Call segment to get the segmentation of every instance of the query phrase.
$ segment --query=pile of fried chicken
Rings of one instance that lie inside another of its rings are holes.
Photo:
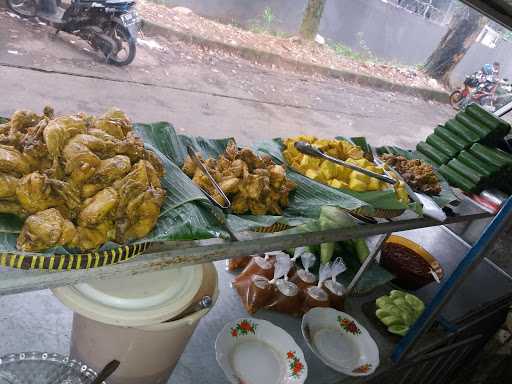
[[[121,244],[146,236],[156,224],[165,196],[160,180],[164,173],[163,165],[155,153],[145,148],[142,141],[133,133],[131,122],[123,112],[114,108],[98,118],[81,113],[74,115],[55,117],[53,108],[45,107],[42,115],[23,110],[16,111],[7,123],[0,125],[0,213],[13,214],[25,219],[23,227],[17,241],[17,249],[24,251],[39,251],[58,246],[65,246],[82,250],[96,249],[110,240]]]
[[[409,160],[402,156],[390,154],[384,154],[380,157],[387,164],[394,168],[411,187],[416,192],[424,193],[428,195],[439,195],[441,191],[441,186],[432,166],[418,159]]]
[[[254,215],[275,214],[280,216],[288,205],[289,194],[296,188],[295,183],[286,177],[286,172],[284,167],[273,162],[270,156],[266,155],[260,157],[248,148],[239,149],[234,141],[230,141],[224,153],[216,159],[210,158],[205,161],[198,155],[203,164],[222,190],[231,201],[232,211],[236,214],[250,213]],[[224,202],[223,198],[208,178],[192,159],[188,156],[184,161],[183,170],[193,181],[197,185],[205,191],[222,206]]]

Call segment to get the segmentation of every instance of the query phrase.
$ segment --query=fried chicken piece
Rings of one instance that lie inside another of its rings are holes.
[[[256,215],[263,215],[267,213],[267,207],[265,203],[259,200],[253,199],[249,199],[249,208],[251,212],[251,214]]]
[[[225,194],[234,193],[238,192],[240,183],[240,179],[237,178],[233,176],[230,176],[222,178],[219,184],[220,187]]]
[[[261,175],[250,174],[247,178],[243,179],[239,187],[240,193],[250,199],[258,200],[260,197],[265,187],[269,185],[269,178]]]
[[[187,156],[184,161],[184,163],[182,167],[183,172],[188,176],[192,178],[195,174],[198,167],[197,166],[190,156]],[[198,158],[201,159],[201,157],[198,153]]]
[[[78,226],[74,237],[69,243],[69,247],[77,248],[83,251],[97,249],[109,240],[113,240],[115,236],[115,227],[113,221],[106,221],[97,225],[93,228],[89,227]]]
[[[47,126],[43,129],[43,135],[44,141],[47,146],[49,155],[52,158],[57,158],[61,156],[61,153],[68,140],[77,135],[86,133],[87,129],[87,119],[82,115],[75,115],[73,116],[63,116],[49,121]]]
[[[112,218],[119,202],[119,196],[117,192],[114,188],[109,187],[102,190],[95,195],[84,202],[83,207],[78,217],[78,222],[79,226],[90,227]]]
[[[8,174],[0,173],[0,199],[10,199],[16,197],[16,189],[20,180],[20,179]]]
[[[234,198],[232,201],[232,205],[231,206],[233,213],[238,214],[246,214],[249,209],[249,202],[247,198],[242,195],[242,194],[238,193]]]
[[[144,147],[143,141],[132,132],[128,132],[124,140],[117,141],[115,146],[116,154],[128,156],[132,162],[136,162],[142,159],[145,159],[146,151],[147,151]]]
[[[38,115],[33,112],[25,110],[21,110],[14,112],[10,119],[10,134],[21,133],[26,133],[27,129],[36,125],[40,122],[43,117]]]
[[[251,171],[256,168],[261,168],[264,164],[262,160],[251,150],[247,148],[243,148],[239,153],[239,158],[245,162],[248,166]]]
[[[11,173],[22,175],[29,173],[31,170],[30,166],[23,154],[15,148],[11,146],[0,145],[0,172]]]
[[[117,155],[110,158],[100,161],[99,165],[94,175],[88,180],[92,183],[98,183],[106,186],[111,184],[115,181],[123,177],[128,174],[131,169],[131,164],[130,160],[127,156],[121,155]]]
[[[145,149],[144,154],[144,159],[150,162],[157,173],[158,177],[163,177],[165,174],[165,169],[161,159],[160,158],[155,152],[147,149]]]
[[[229,140],[225,150],[224,155],[226,159],[232,161],[236,159],[238,157],[239,153],[238,148],[235,141],[233,140]]]
[[[282,185],[285,180],[286,174],[285,168],[283,166],[279,165],[273,165],[269,167],[270,179],[270,183],[273,189],[279,189]]]
[[[25,211],[32,214],[53,207],[55,207],[60,204],[59,200],[54,194],[50,183],[48,177],[38,172],[33,172],[20,179],[17,185],[16,194],[18,201]]]
[[[23,209],[23,208],[18,202],[14,201],[0,200],[0,213],[9,214],[11,214],[17,216],[21,218],[28,216],[28,212]]]
[[[237,159],[232,162],[229,167],[224,174],[225,176],[231,175],[238,178],[242,178],[247,175],[248,175],[248,168],[244,161],[239,159]]]
[[[116,241],[123,243],[128,241],[145,237],[155,226],[159,216],[161,207],[165,199],[166,192],[163,189],[150,187],[143,193],[138,196],[129,203],[124,217],[116,221]]]
[[[130,120],[123,111],[116,108],[112,108],[94,122],[94,128],[101,130],[118,139],[122,139],[125,138],[128,132],[132,131],[132,125]]]
[[[17,248],[22,251],[31,252],[35,252],[61,245],[66,245],[74,238],[76,231],[74,224],[70,221],[65,219],[58,210],[54,208],[50,208],[39,212],[30,216],[26,219],[19,236],[17,240]]]

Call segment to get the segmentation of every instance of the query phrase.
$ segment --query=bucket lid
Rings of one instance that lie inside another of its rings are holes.
[[[99,280],[74,286],[56,288],[52,290],[55,296],[65,305],[74,311],[88,318],[107,324],[123,326],[143,326],[157,324],[165,321],[178,315],[189,306],[201,286],[203,277],[203,269],[201,265],[185,267],[104,280]]]

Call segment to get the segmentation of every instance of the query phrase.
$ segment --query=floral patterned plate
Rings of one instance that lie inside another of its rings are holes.
[[[302,384],[306,380],[308,368],[302,351],[290,335],[280,328],[265,320],[246,318],[226,324],[217,337],[215,345],[217,362],[223,370],[230,383],[235,384]]]
[[[352,376],[363,376],[372,374],[379,365],[379,351],[375,342],[366,329],[348,314],[329,308],[314,308],[304,315],[302,322],[302,333],[310,349],[327,365],[337,371]]]

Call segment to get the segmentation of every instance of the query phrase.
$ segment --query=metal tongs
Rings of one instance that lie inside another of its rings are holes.
[[[205,166],[199,158],[191,146],[187,146],[187,150],[188,154],[192,160],[199,168],[208,178],[216,190],[224,200],[224,205],[215,200],[206,190],[200,187],[204,194],[210,199],[212,203],[223,209],[231,208],[231,203],[230,201],[223,191],[220,186],[209,172]]]
[[[324,152],[308,143],[303,141],[297,141],[294,145],[297,150],[302,153],[311,156],[325,159],[332,162],[343,166],[364,174],[370,177],[375,178],[382,181],[392,185],[396,184],[398,181],[390,177],[373,172],[366,169],[358,166],[330,156],[324,153]]]

